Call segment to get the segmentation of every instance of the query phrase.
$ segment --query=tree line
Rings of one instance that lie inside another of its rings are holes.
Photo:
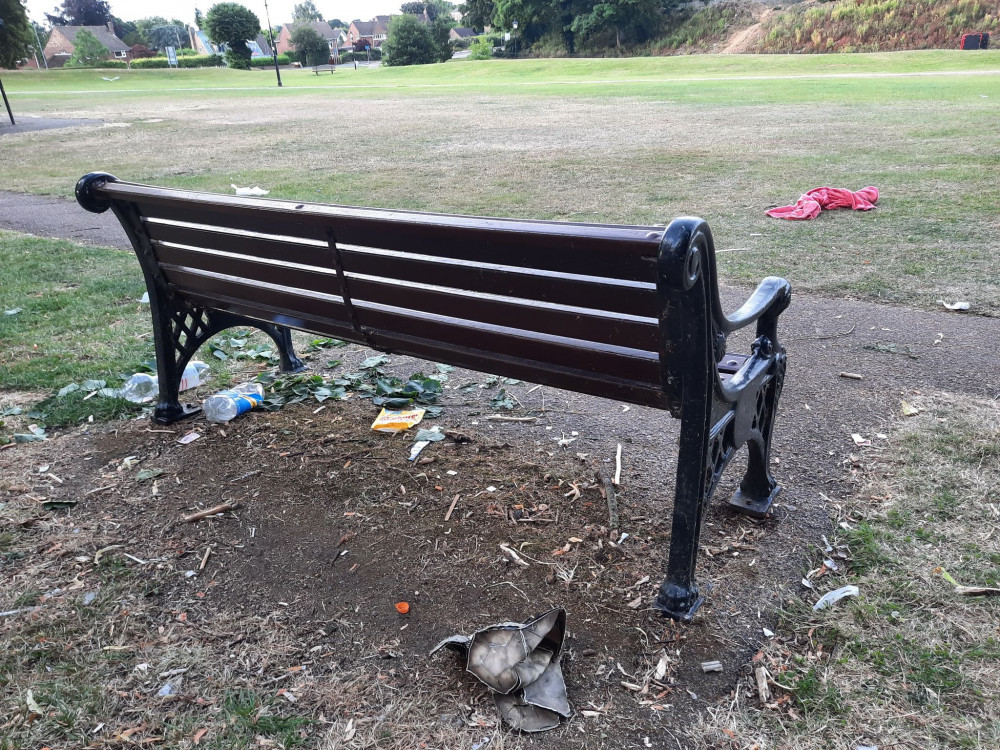
[[[641,44],[659,36],[670,23],[671,16],[681,4],[680,0],[468,0],[459,8],[463,13],[463,23],[479,31],[489,26],[512,31],[515,20],[517,24],[516,36],[524,49],[538,47],[549,53],[575,54],[579,51]]]

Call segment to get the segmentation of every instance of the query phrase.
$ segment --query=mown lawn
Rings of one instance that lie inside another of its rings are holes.
[[[935,308],[938,299],[969,301],[975,313],[1000,312],[1000,275],[991,259],[1000,247],[996,212],[1000,191],[993,176],[1000,161],[1000,53],[929,52],[864,55],[792,56],[698,56],[612,60],[460,61],[401,69],[344,69],[323,78],[298,70],[284,71],[285,88],[274,87],[273,71],[236,72],[224,70],[113,71],[104,82],[102,70],[4,74],[14,107],[23,116],[93,117],[102,123],[4,137],[0,181],[9,190],[70,196],[77,177],[99,168],[133,181],[226,192],[236,185],[261,185],[274,197],[491,215],[631,223],[665,223],[682,213],[705,217],[716,233],[724,282],[749,284],[770,273],[788,276],[796,290]],[[766,219],[766,207],[794,202],[802,192],[819,185],[880,187],[883,199],[874,213],[832,213],[807,224]]]

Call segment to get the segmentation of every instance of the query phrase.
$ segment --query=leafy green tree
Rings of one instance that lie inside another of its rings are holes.
[[[299,61],[304,65],[313,66],[329,64],[330,50],[327,42],[310,26],[300,22],[294,29],[291,36],[291,43],[299,57]]]
[[[195,25],[198,29],[202,28],[204,21],[204,16],[200,10],[197,6],[195,9],[195,15],[194,17]]]
[[[494,0],[468,0],[458,8],[463,14],[462,24],[471,27],[478,32],[482,32],[485,26],[490,26],[494,23],[493,19],[496,11],[496,5]]]
[[[302,3],[294,5],[293,12],[293,22],[320,22],[324,20],[322,15],[317,8],[313,0],[304,0]]]
[[[623,40],[627,42],[644,42],[662,26],[662,11],[663,0],[603,0],[593,4],[589,11],[575,16],[571,25],[572,32],[585,40],[607,32],[613,32],[616,47],[620,46]]]
[[[222,2],[211,7],[205,17],[205,29],[213,43],[227,45],[225,56],[227,64],[234,69],[250,70],[251,52],[246,43],[247,39],[255,39],[261,26],[257,16],[243,5],[232,2]]]
[[[409,13],[392,17],[389,24],[387,38],[382,46],[382,55],[383,63],[388,66],[401,66],[432,63],[438,59],[437,45],[430,29],[415,16]]]
[[[187,31],[185,27],[172,23],[151,27],[147,33],[150,44],[153,47],[161,50],[168,46],[173,46],[177,48],[188,46]]]
[[[85,29],[81,29],[76,35],[74,42],[74,50],[70,58],[65,63],[65,67],[96,67],[109,56],[109,51],[97,38],[94,34]]]
[[[441,15],[430,24],[431,34],[435,44],[435,53],[438,62],[444,62],[452,58],[453,51],[450,42],[450,32],[454,25],[454,21],[447,15]]]
[[[432,21],[438,16],[438,9],[434,6],[428,4],[419,0],[411,0],[413,1],[403,3],[400,7],[402,13],[418,16],[422,16],[426,8],[429,17]]]
[[[15,68],[18,61],[30,57],[30,50],[35,46],[34,35],[24,7],[20,0],[0,0],[0,16],[3,20],[3,25],[0,29],[0,68]]]
[[[339,28],[346,29],[351,24],[343,22],[340,18],[336,18],[328,21],[328,23],[332,29]]]
[[[52,25],[104,25],[112,19],[109,3],[105,0],[64,0],[60,8],[56,8],[59,14],[45,14]]]

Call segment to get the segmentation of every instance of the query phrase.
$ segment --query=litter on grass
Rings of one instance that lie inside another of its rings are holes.
[[[539,732],[558,727],[561,717],[569,717],[571,712],[560,664],[560,654],[566,630],[566,611],[561,608],[556,608],[524,623],[506,622],[492,625],[475,632],[472,636],[456,635],[445,639],[432,649],[431,655],[445,646],[466,655],[466,669],[493,691],[495,704],[503,720],[516,729],[527,732]]]
[[[414,426],[422,420],[426,410],[421,408],[402,410],[391,410],[383,408],[371,427],[372,430],[394,434]]]
[[[968,311],[970,308],[970,303],[963,301],[957,301],[953,303],[949,303],[942,299],[936,301],[950,311]]]
[[[235,184],[231,184],[231,188],[233,188],[237,196],[252,196],[256,197],[268,195],[270,191],[262,189],[258,186],[250,187],[239,187]]]
[[[848,585],[829,592],[819,599],[812,609],[815,611],[831,606],[845,597],[854,597],[859,596],[859,588],[854,585]]]

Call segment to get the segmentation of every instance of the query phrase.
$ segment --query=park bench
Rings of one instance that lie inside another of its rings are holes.
[[[303,369],[292,347],[290,327],[385,350],[574,391],[667,410],[680,421],[679,453],[667,574],[655,602],[663,613],[687,621],[702,602],[694,576],[704,509],[728,463],[739,448],[748,445],[747,470],[730,504],[756,518],[765,515],[779,490],[769,470],[770,441],[787,359],[777,337],[777,318],[790,302],[789,283],[773,276],[764,280],[741,308],[727,318],[721,308],[712,235],[700,219],[679,218],[666,227],[527,221],[301,203],[165,189],[120,181],[108,174],[92,173],[80,179],[75,192],[81,207],[98,214],[112,208],[132,242],[149,290],[160,392],[153,420],[166,425],[198,411],[179,402],[179,376],[196,350],[218,332],[234,326],[256,326],[277,342],[282,371]],[[731,355],[726,348],[728,334],[757,323],[750,355]]]
[[[336,70],[336,66],[331,64],[326,64],[322,65],[311,66],[313,71],[318,77],[320,71],[329,71],[332,75]]]

